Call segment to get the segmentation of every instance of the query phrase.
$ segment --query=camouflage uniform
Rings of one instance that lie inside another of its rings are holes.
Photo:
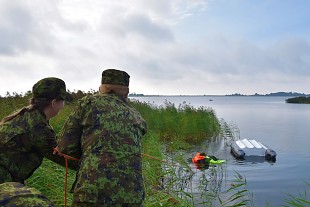
[[[53,155],[53,148],[57,146],[56,139],[56,134],[48,122],[44,113],[35,108],[31,109],[24,108],[15,117],[5,122],[0,124],[0,183],[13,181],[22,183],[33,174],[33,173],[41,164],[44,156],[45,157],[59,164],[64,165],[64,159],[56,155]],[[48,99],[47,95],[53,96],[58,94],[59,95],[66,95],[58,91],[63,90],[63,85],[59,86],[64,81],[54,78],[47,78],[40,81],[34,85],[33,90],[34,97],[40,99]],[[77,163],[70,162],[70,168],[77,168]]]
[[[0,184],[0,206],[3,207],[54,207],[54,204],[46,197],[40,193],[40,192],[33,188],[28,187],[22,184],[15,182],[5,182],[7,183]]]
[[[142,206],[142,202],[144,198],[144,193],[142,173],[141,146],[141,140],[147,129],[146,122],[134,108],[130,106],[126,99],[113,93],[107,94],[98,94],[82,98],[77,107],[67,120],[60,134],[61,141],[58,146],[63,153],[81,158],[80,167],[76,176],[76,182],[74,187],[73,202],[72,206],[131,206]],[[111,84],[128,85],[129,77],[125,78],[121,75],[128,74],[122,71],[109,70],[103,72],[103,84],[109,80],[113,81]]]

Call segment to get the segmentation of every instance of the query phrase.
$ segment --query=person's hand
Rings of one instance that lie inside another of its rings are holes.
[[[53,149],[53,155],[57,155],[62,157],[65,155],[63,154],[59,151],[59,147],[58,146],[54,148]]]

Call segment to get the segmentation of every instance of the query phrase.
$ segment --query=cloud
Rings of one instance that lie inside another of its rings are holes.
[[[34,26],[32,17],[27,12],[23,7],[16,5],[1,5],[0,20],[1,18],[0,31],[1,35],[0,44],[0,53],[2,54],[11,55],[27,50],[27,48],[31,47],[31,37],[33,33],[33,28]]]
[[[36,9],[34,11],[34,2],[28,1],[17,1],[14,0],[10,1],[2,1],[0,4],[0,30],[2,38],[1,39],[0,54],[5,55],[12,56],[17,55],[31,51],[32,52],[43,52],[50,51],[51,47],[50,43],[56,40],[51,31],[51,25],[46,17],[48,17],[48,10],[53,10],[53,4],[48,4],[48,1],[40,1],[40,5],[36,5]],[[56,13],[52,11],[53,15]]]
[[[20,1],[12,0],[0,2],[0,31],[2,35],[0,42],[0,82],[5,83],[18,74],[19,83],[26,82],[28,89],[37,80],[46,76],[54,76],[62,78],[67,82],[70,90],[76,89],[87,90],[97,88],[99,83],[102,70],[106,68],[119,68],[128,71],[132,78],[131,85],[133,91],[138,93],[153,94],[170,94],[247,93],[262,92],[282,87],[303,90],[296,82],[305,80],[309,75],[310,57],[309,40],[303,35],[296,35],[292,32],[277,36],[279,32],[272,31],[273,25],[258,24],[258,16],[268,5],[260,6],[256,13],[252,3],[249,11],[240,14],[247,14],[252,11],[251,20],[255,20],[254,25],[243,16],[237,16],[239,7],[235,4],[229,4],[221,11],[222,1],[186,0],[167,0],[100,1],[95,0],[91,1],[73,0],[69,1],[45,0],[36,1],[30,0]],[[2,91],[13,90],[20,88],[17,83],[15,87],[2,86]],[[242,11],[250,5],[248,3],[240,7]],[[280,19],[274,22],[278,25],[286,25],[283,23],[279,24]],[[236,21],[230,22],[232,13]],[[278,19],[280,10],[276,10]],[[269,40],[266,34],[272,34]],[[235,12],[227,12],[233,8]],[[256,31],[262,31],[252,36]],[[266,24],[266,17],[262,20]],[[259,34],[263,34],[259,40]]]
[[[129,15],[118,21],[118,28],[115,28],[115,26],[109,25],[102,25],[102,31],[105,31],[110,29],[118,32],[120,37],[125,37],[125,38],[132,35],[136,35],[138,40],[142,39],[141,38],[145,41],[161,42],[164,41],[164,42],[168,41],[168,42],[173,40],[173,36],[169,28],[162,26],[159,24],[153,21],[147,16],[140,14],[132,14],[134,15]],[[115,31],[114,34],[116,33]]]

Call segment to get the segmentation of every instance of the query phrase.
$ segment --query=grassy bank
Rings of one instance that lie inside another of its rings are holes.
[[[161,182],[162,177],[172,172],[168,170],[163,170],[163,162],[159,160],[165,160],[164,151],[175,151],[179,149],[184,149],[220,133],[220,125],[212,109],[203,108],[195,109],[187,105],[176,107],[171,103],[167,103],[161,107],[155,107],[148,104],[135,101],[131,103],[141,114],[147,122],[149,131],[143,140],[142,146],[144,155],[143,158],[143,174],[145,178],[146,199],[145,206],[172,206],[178,203],[178,206],[188,206],[187,201],[179,197],[179,193],[173,192],[168,192],[164,190]],[[63,196],[63,185],[65,173],[65,169],[55,164],[48,160],[44,160],[42,166],[37,170],[32,177],[27,180],[28,185],[36,188],[51,199],[58,207],[64,205]],[[0,108],[1,106],[0,118],[4,118],[3,117],[27,104],[30,96],[20,96],[16,97],[8,97],[0,99]],[[50,122],[56,132],[58,133],[62,125],[75,106],[75,102],[67,103],[63,110],[56,117],[52,118]],[[75,177],[75,172],[69,170],[69,176],[68,187],[69,189]],[[68,194],[68,204],[70,204],[72,194]]]

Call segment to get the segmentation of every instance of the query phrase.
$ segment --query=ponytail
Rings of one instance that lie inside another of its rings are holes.
[[[32,111],[36,109],[43,113],[44,109],[50,104],[52,100],[40,99],[31,98],[29,101],[29,105],[25,107],[24,107],[17,111],[3,118],[0,122],[0,124],[2,124],[9,121],[18,116],[20,116],[24,114],[24,113],[28,111]],[[61,100],[58,98],[56,98],[56,100]]]
[[[20,115],[22,115],[27,111],[31,110],[30,107],[32,106],[26,106],[28,107],[24,107],[17,111],[3,118],[0,122],[0,124],[2,124],[11,120],[16,117]]]

